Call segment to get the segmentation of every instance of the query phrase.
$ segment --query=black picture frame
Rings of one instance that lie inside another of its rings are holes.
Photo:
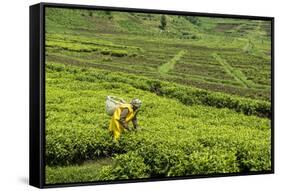
[[[93,185],[104,184],[129,183],[135,182],[156,181],[162,181],[184,179],[220,177],[249,175],[270,174],[274,173],[274,17],[267,17],[243,15],[220,14],[208,13],[202,13],[166,10],[142,9],[118,7],[110,7],[87,5],[62,4],[52,3],[40,3],[35,5],[30,6],[29,12],[30,14],[30,80],[29,84],[30,86],[30,106],[29,110],[30,112],[29,151],[29,184],[36,187],[41,188]],[[140,179],[96,182],[92,182],[57,184],[49,185],[45,183],[45,101],[45,7],[69,8],[74,9],[89,9],[128,12],[153,13],[161,14],[197,16],[223,18],[231,18],[261,20],[271,21],[271,114],[272,112],[271,121],[271,170],[267,171],[257,172],[233,173],[214,174],[202,175],[192,175],[181,177],[170,177],[158,178]]]

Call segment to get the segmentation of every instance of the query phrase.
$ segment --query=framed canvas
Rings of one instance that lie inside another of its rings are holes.
[[[274,18],[268,17],[186,12],[175,11],[60,4],[40,3],[30,7],[30,184],[39,188],[85,185],[213,177],[269,174],[274,173]]]

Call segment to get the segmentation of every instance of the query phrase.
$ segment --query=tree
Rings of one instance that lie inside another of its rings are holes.
[[[165,15],[162,15],[160,19],[160,24],[159,28],[163,30],[165,30],[166,24],[167,26],[167,21]]]
[[[194,16],[186,16],[185,18],[190,22],[195,25],[199,26],[201,24],[199,18]]]
[[[105,14],[109,20],[113,19],[113,15],[112,15],[111,11],[105,10],[107,11],[104,11]]]

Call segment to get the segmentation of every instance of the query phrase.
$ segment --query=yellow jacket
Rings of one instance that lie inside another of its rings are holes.
[[[136,111],[134,111],[131,104],[121,104],[114,112],[111,119],[109,127],[109,130],[112,134],[115,141],[117,141],[119,138],[121,134],[124,129],[124,127],[120,124],[119,119],[120,121],[120,116],[123,109],[126,108],[130,111],[129,112],[126,117],[126,120],[125,120],[127,123],[131,121],[134,117],[136,113]]]

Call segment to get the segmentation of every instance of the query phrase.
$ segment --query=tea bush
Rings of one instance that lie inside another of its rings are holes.
[[[266,101],[256,100],[225,94],[224,93],[212,92],[184,86],[172,83],[164,82],[159,80],[155,80],[143,77],[137,77],[132,75],[115,72],[116,73],[111,73],[104,71],[96,72],[89,69],[87,73],[82,73],[78,76],[86,76],[99,79],[104,80],[115,82],[121,82],[129,84],[136,88],[150,91],[163,96],[171,98],[176,99],[187,105],[198,104],[206,105],[219,108],[227,108],[232,109],[238,112],[241,112],[247,115],[256,115],[262,117],[271,117],[271,103]],[[52,68],[56,70],[56,64],[52,64],[52,66],[46,66]],[[60,70],[60,64],[57,69]]]
[[[128,152],[128,153],[115,156],[114,158],[116,163],[112,166],[104,167],[101,172],[99,178],[101,180],[113,180],[120,179],[118,180],[126,179],[147,178],[149,177],[148,171],[149,169],[147,165],[144,162],[143,158],[138,155],[137,153],[133,152]]]
[[[178,85],[122,74],[113,74],[108,71],[90,69],[51,63],[47,63],[46,68],[47,72],[46,79],[46,162],[49,167],[81,163],[88,160],[94,160],[106,157],[113,157],[114,162],[109,166],[103,168],[99,176],[100,180],[113,179],[122,179],[170,176],[182,176],[207,173],[226,173],[271,170],[271,146],[270,119],[262,118],[252,114],[257,114],[257,105],[264,102],[254,100],[233,98],[229,95],[212,93],[191,88],[182,89]],[[115,143],[107,130],[110,118],[106,115],[104,109],[106,95],[115,95],[128,101],[136,96],[144,102],[139,114],[140,130],[128,131],[123,132],[119,141]],[[253,108],[247,115],[234,111],[238,106],[242,108]],[[219,108],[208,106],[217,103]],[[217,100],[213,102],[209,100]]]

